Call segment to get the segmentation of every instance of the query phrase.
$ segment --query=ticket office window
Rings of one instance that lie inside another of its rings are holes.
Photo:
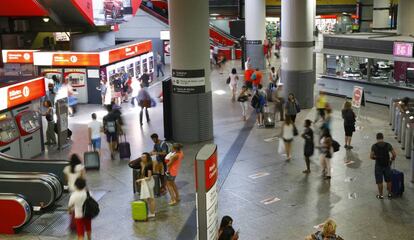
[[[84,69],[65,69],[65,79],[74,87],[80,87],[85,86],[86,76],[86,70]]]

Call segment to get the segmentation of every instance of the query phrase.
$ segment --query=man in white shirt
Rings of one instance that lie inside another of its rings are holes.
[[[97,117],[95,113],[92,113],[92,120],[88,125],[89,140],[91,147],[92,145],[93,151],[98,151],[100,156],[101,142],[101,138],[100,133],[102,130],[103,126],[101,122],[97,121]]]

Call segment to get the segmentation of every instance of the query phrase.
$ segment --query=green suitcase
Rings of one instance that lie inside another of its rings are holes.
[[[133,201],[135,202],[131,202],[131,205],[132,217],[134,221],[147,221],[147,207],[146,202],[142,201]]]

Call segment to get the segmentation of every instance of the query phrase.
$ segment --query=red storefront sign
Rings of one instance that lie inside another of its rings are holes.
[[[99,53],[59,53],[57,54],[53,54],[52,59],[52,66],[100,66],[100,57]]]
[[[29,64],[33,63],[33,52],[38,51],[36,50],[24,50],[20,51],[16,50],[4,50],[2,51],[3,57],[3,62],[6,63],[18,63]]]
[[[217,151],[215,151],[205,162],[204,160],[205,178],[205,191],[207,192],[213,187],[217,180],[218,176],[218,172],[217,155]],[[197,168],[196,166],[195,170],[196,176],[196,190],[198,187]]]
[[[130,58],[136,56],[140,55],[144,53],[149,52],[152,50],[152,42],[150,41],[144,41],[146,42],[142,42],[122,47],[115,49],[109,51],[109,63],[112,63]]]
[[[43,97],[46,93],[45,89],[45,85],[44,78],[38,78],[32,80],[7,87],[7,108],[11,108],[18,105]]]

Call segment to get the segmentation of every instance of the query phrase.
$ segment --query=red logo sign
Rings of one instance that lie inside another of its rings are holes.
[[[217,152],[213,152],[215,153],[206,161],[205,162],[205,170],[206,192],[210,190],[212,186],[216,183],[218,175],[217,156]]]
[[[45,96],[45,85],[44,78],[39,78],[15,85],[10,86],[7,91],[7,107],[10,108],[42,97]]]
[[[139,43],[131,45],[130,45],[112,50],[109,51],[109,63],[111,63],[119,61],[126,59],[143,54],[143,53],[150,52],[152,49],[152,42],[150,41],[147,41]]]
[[[52,58],[52,65],[55,66],[100,66],[100,57],[98,53],[85,54],[79,53],[61,53],[57,54],[53,54]]]

